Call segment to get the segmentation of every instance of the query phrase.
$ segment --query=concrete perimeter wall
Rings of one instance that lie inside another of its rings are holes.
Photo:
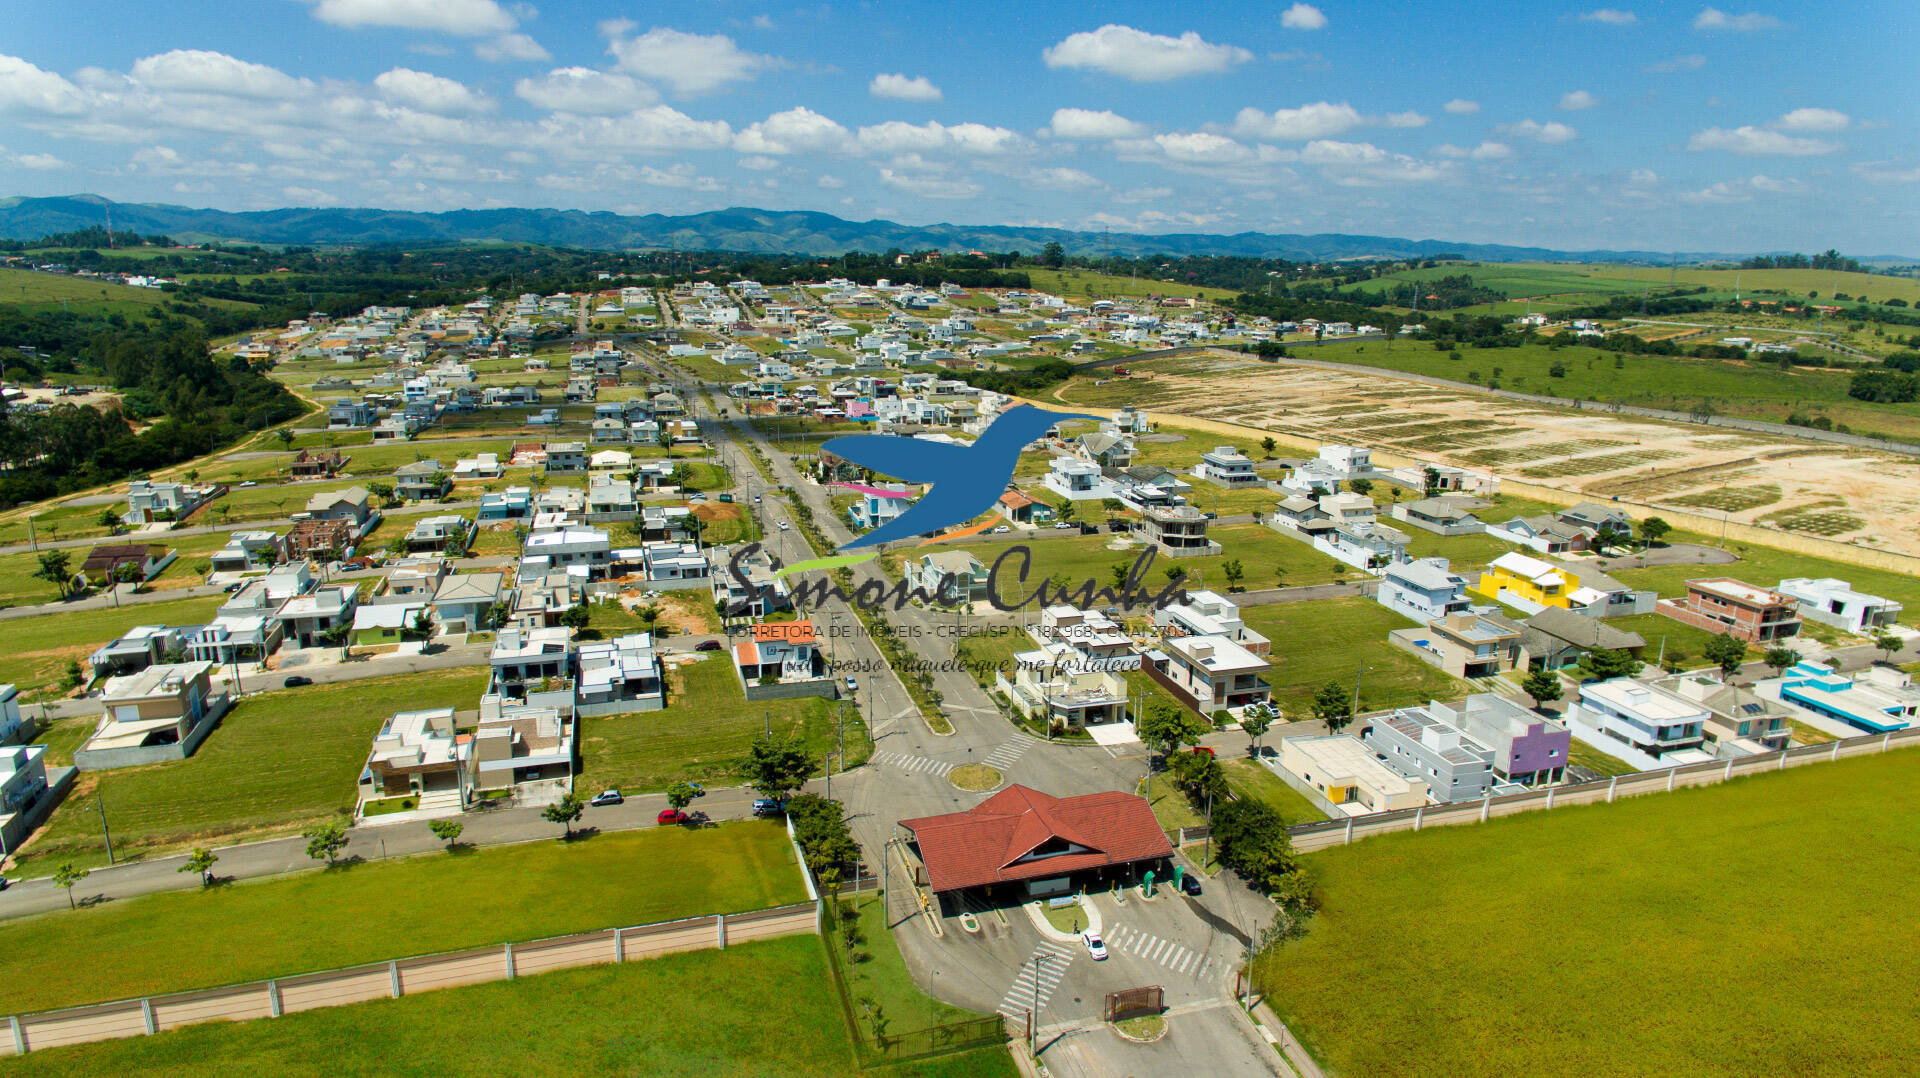
[[[704,916],[454,952],[408,957],[374,964],[206,989],[7,1017],[8,1030],[0,1031],[0,1056],[22,1054],[31,1050],[153,1033],[199,1022],[251,1020],[324,1007],[356,1003],[590,965],[645,959],[675,952],[719,948],[732,944],[819,931],[816,901],[745,912]]]

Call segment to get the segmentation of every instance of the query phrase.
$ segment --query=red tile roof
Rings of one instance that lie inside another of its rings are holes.
[[[1050,877],[1172,855],[1172,848],[1145,799],[1126,793],[1103,792],[1058,799],[1022,785],[1012,785],[968,811],[901,821],[901,826],[913,831],[934,892],[998,883]],[[1023,860],[1050,843],[1067,851]]]

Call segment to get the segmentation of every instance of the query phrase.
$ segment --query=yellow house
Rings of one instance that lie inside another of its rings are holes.
[[[1579,585],[1578,576],[1544,561],[1511,551],[1494,560],[1482,574],[1477,590],[1483,594],[1524,608],[1571,607],[1570,596]]]

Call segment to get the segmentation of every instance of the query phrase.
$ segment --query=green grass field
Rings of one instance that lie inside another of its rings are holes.
[[[1261,764],[1249,759],[1235,757],[1221,760],[1230,787],[1236,797],[1263,802],[1276,811],[1289,825],[1325,819],[1326,815],[1310,801]],[[1262,743],[1274,748],[1270,739]]]
[[[60,684],[68,660],[77,661],[86,669],[89,654],[138,625],[202,625],[218,607],[223,597],[205,597],[31,616],[4,622],[4,634],[12,643],[0,657],[0,682],[13,683],[28,697]]]
[[[142,317],[176,298],[158,289],[140,288],[71,276],[15,269],[0,269],[0,304],[19,306],[29,311],[55,308],[90,313],[121,314],[131,318]],[[201,300],[210,306],[253,310],[254,304],[220,299]]]
[[[1663,598],[1684,595],[1686,579],[1720,575],[1732,576],[1760,586],[1776,587],[1782,579],[1794,577],[1841,577],[1861,591],[1902,602],[1909,611],[1902,620],[1913,622],[1912,611],[1920,610],[1920,576],[1839,563],[1768,547],[1732,543],[1727,546],[1740,558],[1734,564],[1721,566],[1671,566],[1620,570],[1611,574],[1633,586],[1656,589]],[[1669,539],[1714,545],[1707,537],[1675,535]]]
[[[1238,560],[1244,575],[1239,586],[1254,589],[1327,583],[1358,572],[1336,573],[1347,567],[1300,541],[1285,537],[1262,525],[1245,524],[1210,529],[1210,536],[1224,547],[1221,555],[1175,559],[1156,553],[1141,586],[1154,594],[1167,586],[1166,569],[1176,567],[1186,570],[1189,591],[1205,587],[1223,591],[1228,587],[1224,564]],[[1041,580],[1057,575],[1064,578],[1067,588],[1078,590],[1088,578],[1099,588],[1113,588],[1112,567],[1119,562],[1131,566],[1146,548],[1141,545],[1118,551],[1107,548],[1112,536],[1105,534],[1039,539],[1025,545],[1033,554],[1025,585],[1018,584],[1019,556],[1009,557],[1001,572],[1002,597],[1010,601],[1031,593]],[[1003,542],[955,546],[971,553],[991,569],[1010,546]]]
[[[344,967],[393,958],[711,913],[747,910],[806,900],[803,884],[783,825],[756,821],[700,829],[668,828],[614,832],[568,842],[548,840],[353,864],[276,878],[159,894],[0,923],[0,938],[12,945],[0,963],[18,978],[53,954],[88,954],[91,961],[73,964],[58,978],[37,978],[10,1005],[20,1010],[39,1010]],[[644,864],[675,865],[672,886],[633,867]],[[448,910],[448,896],[458,894],[459,911]]]
[[[1479,825],[1397,833],[1309,856],[1322,880],[1323,907],[1305,940],[1261,957],[1256,968],[1271,1002],[1318,1058],[1338,1073],[1419,1076],[1647,1074],[1745,1076],[1793,1074],[1897,1075],[1913,1070],[1901,1045],[1920,1023],[1912,1009],[1886,1006],[1920,978],[1920,927],[1877,903],[1836,900],[1855,881],[1902,894],[1920,866],[1920,808],[1908,794],[1915,754],[1902,752],[1807,767],[1615,803],[1524,814]]]
[[[581,770],[576,778],[576,790],[594,791],[615,786],[624,790],[658,790],[684,779],[709,782],[738,780],[740,763],[753,737],[765,728],[767,714],[776,730],[799,730],[809,751],[819,760],[836,744],[837,715],[835,703],[813,697],[748,704],[725,653],[715,653],[671,675],[667,709],[658,711],[583,718],[580,731]],[[845,727],[849,768],[865,761],[872,748],[864,725],[850,706]]]
[[[1066,298],[1080,299],[1095,298],[1141,298],[1149,295],[1188,296],[1217,300],[1229,299],[1239,294],[1236,290],[1106,274],[1077,269],[1053,270],[1035,268],[1027,271],[1033,288]]]
[[[1357,597],[1244,607],[1241,613],[1245,623],[1272,641],[1270,679],[1275,703],[1292,719],[1310,718],[1312,697],[1327,682],[1337,680],[1351,694],[1356,673],[1360,673],[1359,705],[1362,712],[1455,697],[1464,691],[1465,685],[1385,641],[1388,631],[1411,626],[1412,622],[1370,599]]]
[[[485,669],[423,672],[252,694],[241,700],[189,759],[87,774],[20,856],[40,873],[65,860],[88,866],[106,863],[95,794],[104,791],[116,855],[122,861],[158,855],[195,845],[216,845],[292,832],[317,821],[340,818],[356,801],[355,781],[378,727],[394,712],[456,703],[469,707],[485,686]]]
[[[363,1004],[301,1012],[275,1020],[191,1026],[159,1035],[42,1051],[8,1063],[8,1073],[49,1077],[122,1073],[205,1075],[212,1060],[233,1073],[268,1073],[293,1078],[359,1075],[404,1078],[463,1074],[703,1076],[722,1073],[750,1078],[854,1074],[851,1042],[826,980],[830,976],[819,939],[797,936],[621,964],[590,967]],[[984,1050],[865,1073],[929,1078],[1010,1078],[1017,1073],[1005,1049]],[[690,1021],[683,1005],[698,1007],[698,1021]]]

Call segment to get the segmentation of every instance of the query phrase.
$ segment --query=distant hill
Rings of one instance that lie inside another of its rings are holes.
[[[678,216],[544,209],[461,210],[431,213],[363,208],[299,208],[238,212],[149,203],[113,203],[97,195],[0,198],[0,238],[27,239],[104,224],[111,205],[114,228],[192,242],[213,240],[295,245],[412,244],[458,241],[508,241],[605,250],[672,248],[760,253],[815,254],[902,249],[981,250],[1037,252],[1050,241],[1059,241],[1071,255],[1208,255],[1282,258],[1299,261],[1426,257],[1448,254],[1481,261],[1667,262],[1672,253],[1628,250],[1578,251],[1345,234],[1117,234],[991,225],[908,225],[884,220],[850,221],[826,213],[735,208]],[[1683,260],[1726,258],[1724,254],[1681,254]]]

